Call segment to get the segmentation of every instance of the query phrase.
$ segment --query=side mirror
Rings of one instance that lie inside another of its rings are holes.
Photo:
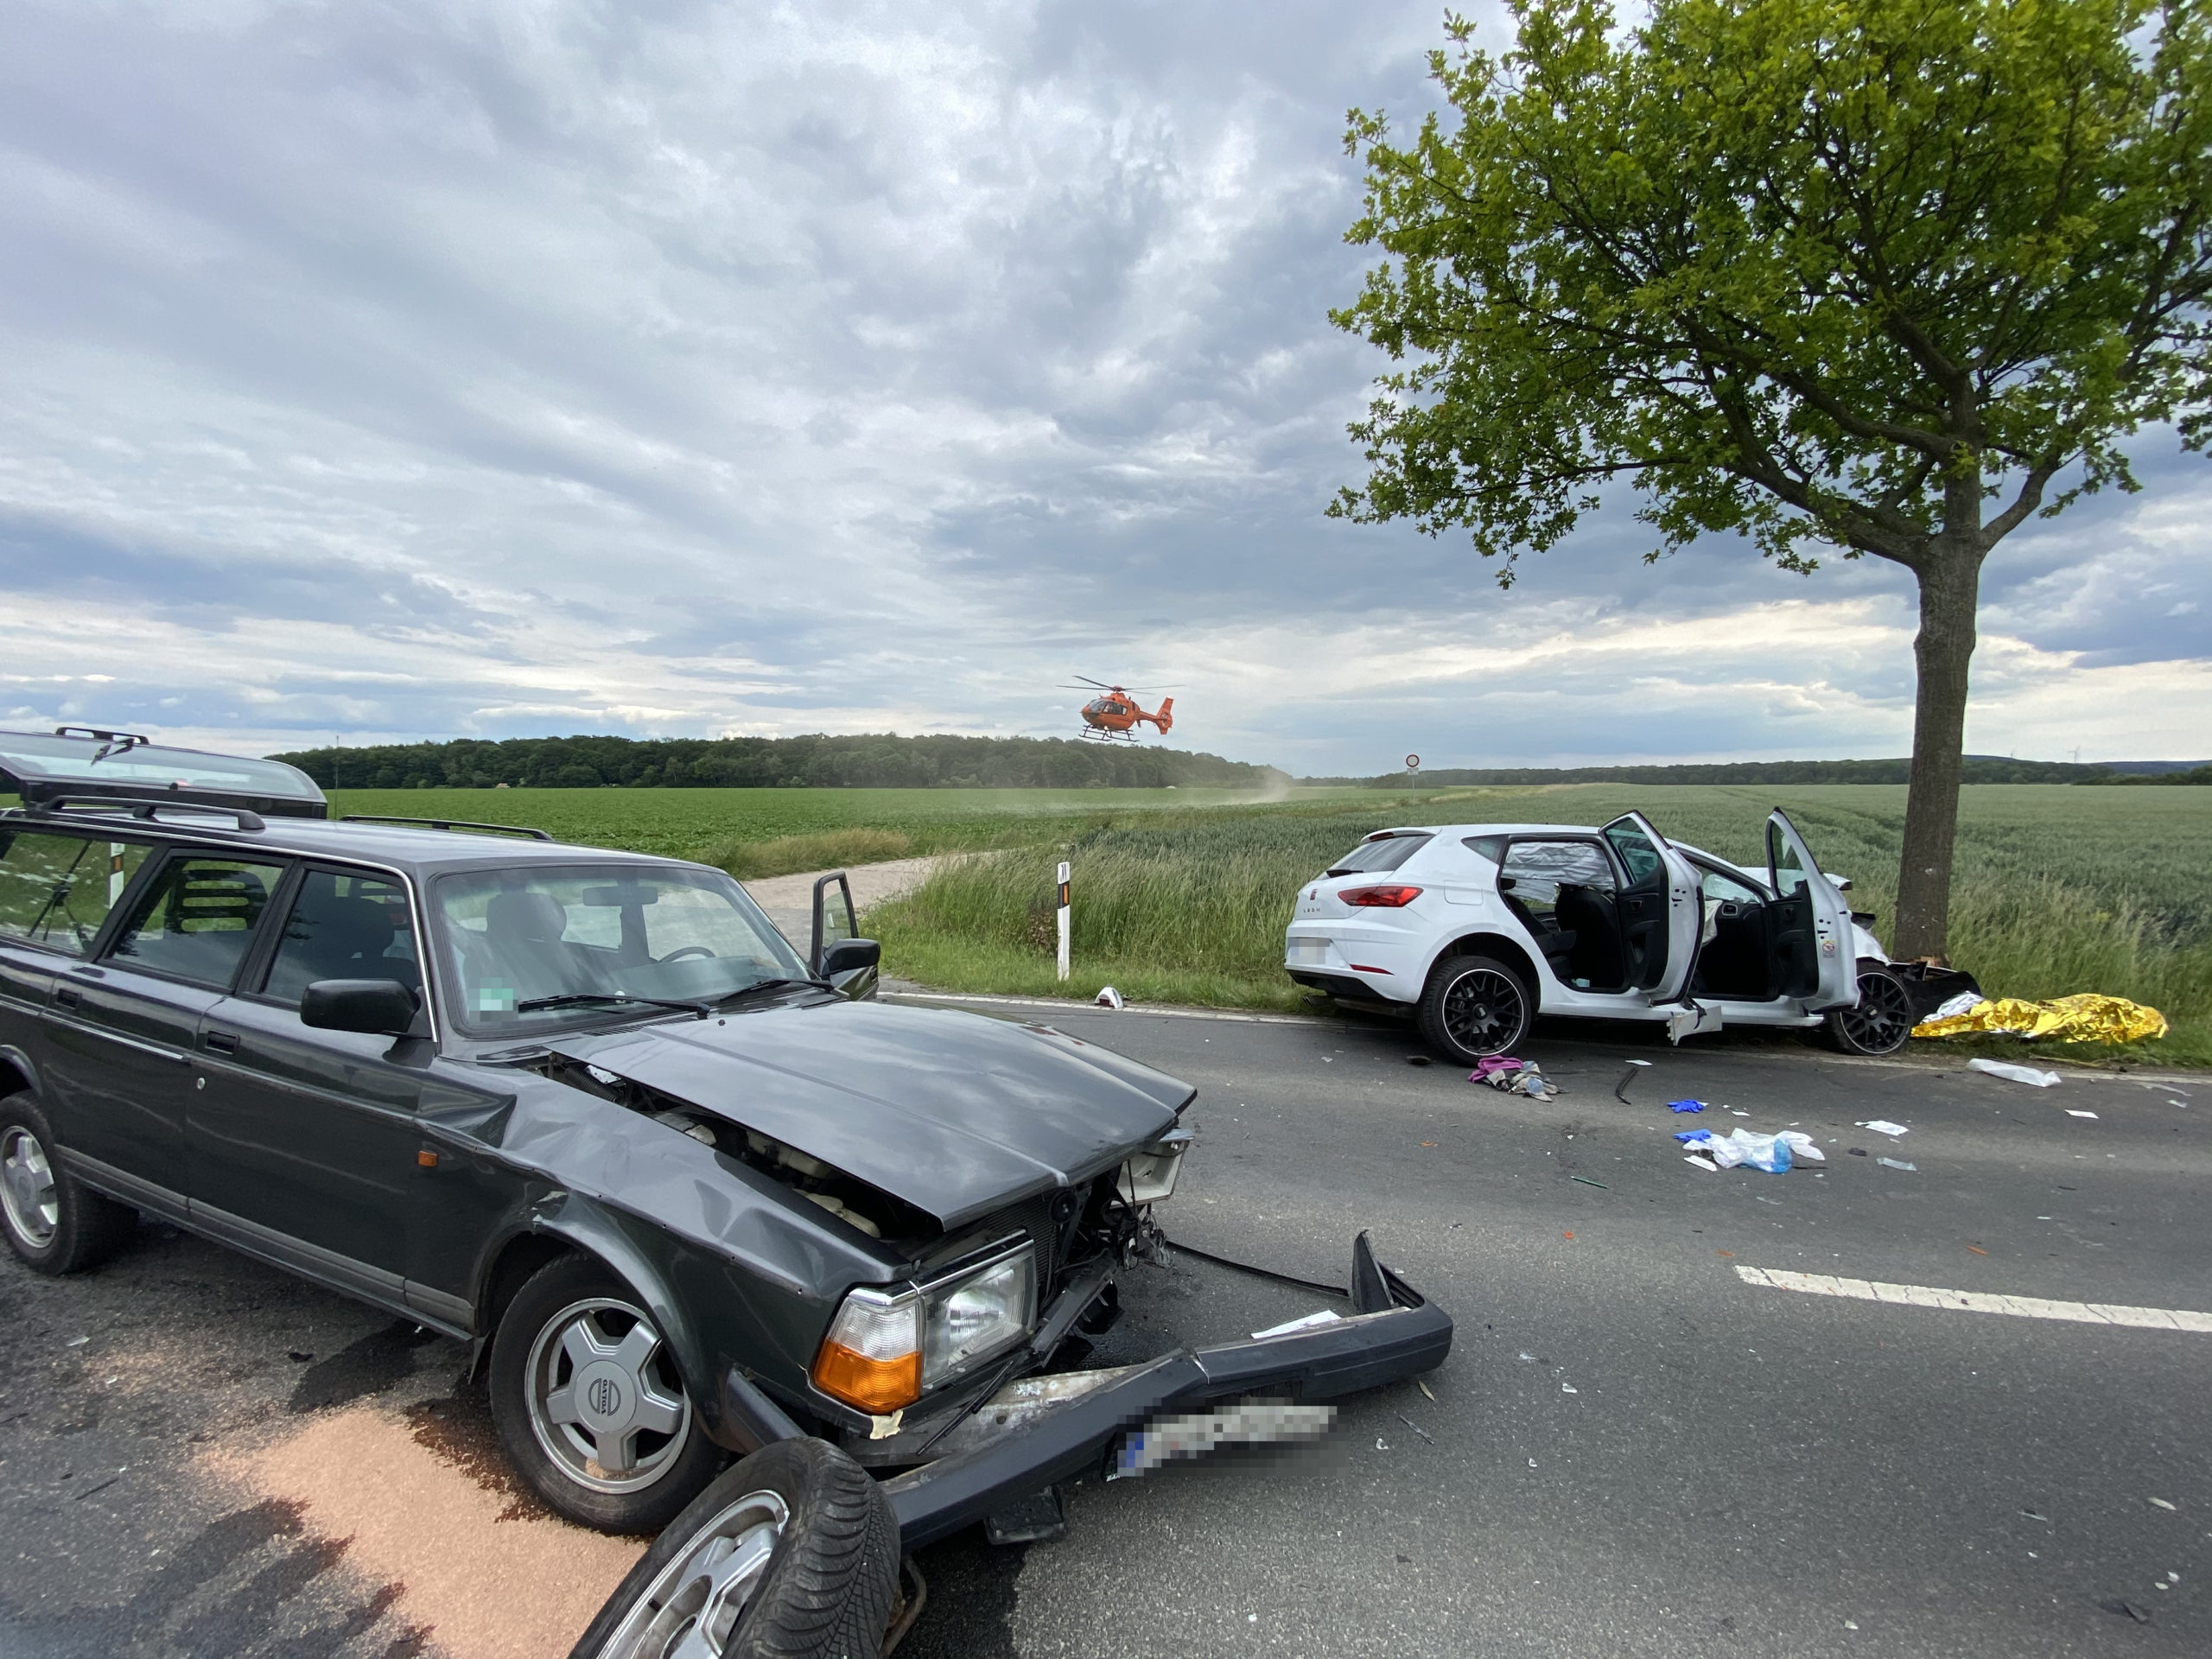
[[[299,1009],[302,1023],[311,1027],[395,1037],[407,1035],[414,1022],[419,1002],[414,993],[398,981],[387,979],[319,980],[306,987]]]
[[[1853,885],[1852,880],[1847,876],[1823,872],[1824,879],[1840,893],[1851,892]]]
[[[841,994],[852,1000],[865,1000],[874,995],[882,949],[877,941],[855,938],[837,940],[823,947],[818,972]]]

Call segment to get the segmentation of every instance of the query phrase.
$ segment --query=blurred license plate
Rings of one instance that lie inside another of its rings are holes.
[[[1287,961],[1302,965],[1314,965],[1325,963],[1328,957],[1330,946],[1327,939],[1296,938],[1289,941]]]

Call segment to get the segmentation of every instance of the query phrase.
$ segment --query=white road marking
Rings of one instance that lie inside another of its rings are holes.
[[[1897,1284],[1737,1265],[1735,1272],[1747,1284],[1802,1293],[1903,1305],[2118,1326],[2183,1331],[2212,1335],[2212,1313],[2045,1300],[2038,1298]]]
[[[1116,1012],[1091,1002],[1071,1000],[944,993],[925,990],[887,989],[879,994],[885,1001],[989,1006],[1038,1009],[1063,1014],[1109,1015]],[[1128,1004],[1117,1012],[1130,1014],[1240,1023],[1329,1027],[1339,1029],[1387,1029],[1390,1027],[1349,1027],[1341,1020],[1320,1017],[1164,1006]]]

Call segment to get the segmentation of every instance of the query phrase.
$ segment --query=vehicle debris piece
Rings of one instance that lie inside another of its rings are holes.
[[[1424,1441],[1432,1445],[1435,1443],[1433,1436],[1402,1414],[1394,1414],[1401,1422],[1415,1433]]]
[[[1633,1104],[1628,1099],[1624,1090],[1627,1084],[1635,1077],[1637,1068],[1649,1068],[1654,1064],[1648,1060],[1631,1058],[1625,1062],[1625,1068],[1620,1079],[1617,1083],[1614,1092],[1617,1097],[1623,1104]]]
[[[1589,1185],[1603,1190],[1610,1190],[1605,1184],[1579,1176],[1571,1176],[1570,1180]]]
[[[1895,1138],[1909,1133],[1909,1127],[1891,1122],[1885,1120],[1859,1121],[1855,1125]]]
[[[2067,1115],[2079,1118],[2095,1120],[2099,1116],[2094,1111],[2075,1109],[2067,1109]]]
[[[2001,1078],[2041,1088],[2055,1086],[2062,1081],[2060,1073],[1977,1057],[1968,1061],[1968,1069]]]
[[[1095,1005],[1116,1010],[1122,1009],[1126,1005],[1123,997],[1116,988],[1109,985],[1101,988],[1095,1000]]]
[[[1897,1160],[1885,1156],[1877,1160],[1879,1165],[1894,1169],[1911,1173],[1917,1173],[1916,1165],[1908,1161]]]
[[[1270,1443],[1319,1438],[1335,1420],[1335,1407],[1251,1401],[1217,1412],[1159,1418],[1128,1436],[1106,1476],[1109,1480],[1142,1476],[1172,1460],[1195,1459],[1221,1445]]]

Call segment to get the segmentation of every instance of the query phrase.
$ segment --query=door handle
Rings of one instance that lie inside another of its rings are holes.
[[[204,1033],[203,1041],[205,1048],[216,1052],[233,1056],[238,1052],[239,1039],[236,1034],[211,1029]]]
[[[63,985],[55,987],[53,995],[53,1001],[59,1006],[73,1009],[79,1007],[81,1001],[80,994],[72,987]]]

